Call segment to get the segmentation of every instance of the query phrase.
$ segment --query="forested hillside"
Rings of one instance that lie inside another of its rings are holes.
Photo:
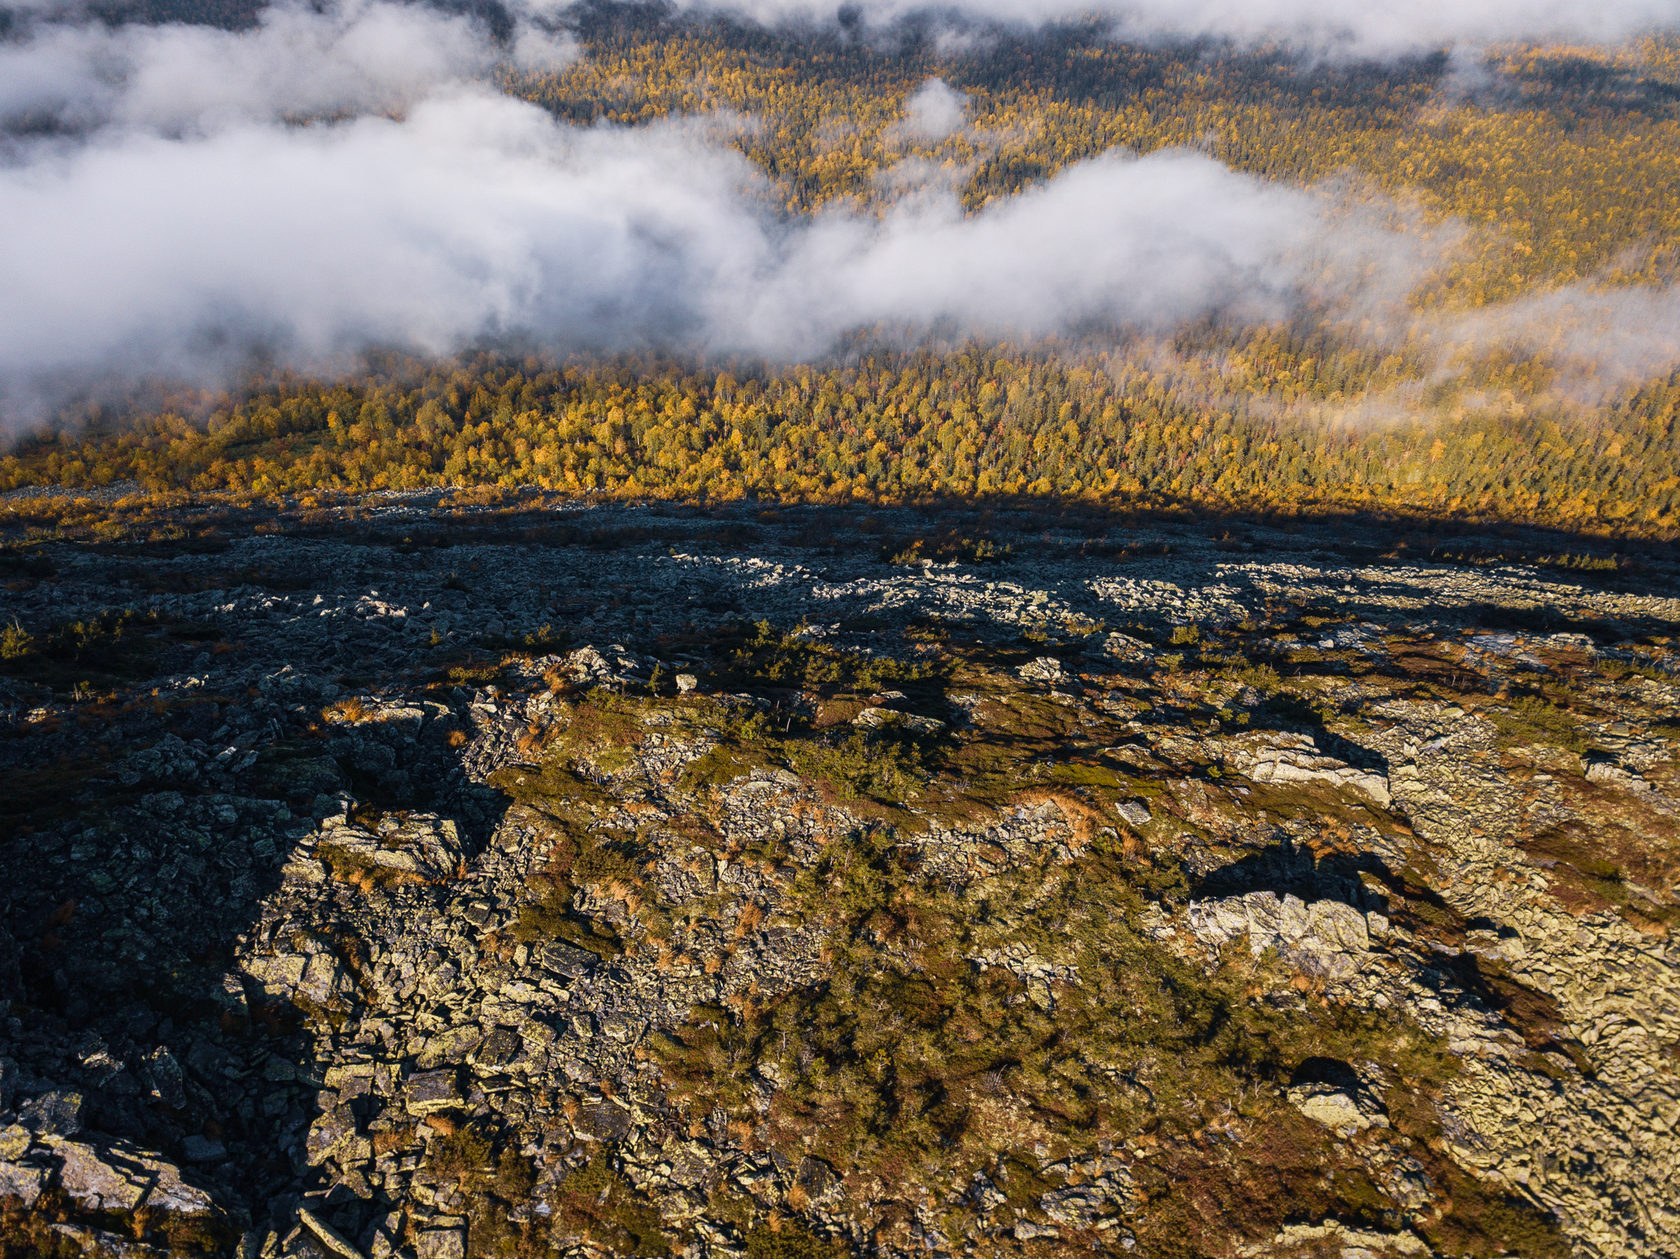
[[[943,496],[1079,496],[1149,506],[1186,504],[1261,510],[1357,509],[1666,533],[1680,520],[1680,477],[1675,476],[1680,377],[1640,390],[1598,420],[1482,413],[1442,420],[1397,420],[1355,429],[1268,415],[1237,388],[1217,407],[1204,404],[1206,382],[1190,371],[1151,371],[1117,355],[1070,363],[1053,353],[983,351],[865,355],[854,365],[738,376],[632,364],[561,369],[484,357],[438,367],[403,361],[349,384],[286,382],[214,411],[207,430],[174,414],[119,424],[98,437],[36,443],[4,464],[10,483],[98,484],[132,478],[145,486],[276,493],[449,485],[535,486],[592,495],[900,501]],[[1354,369],[1280,336],[1253,339],[1231,349],[1230,370],[1256,382],[1259,400],[1281,393],[1336,399]]]
[[[944,40],[919,27],[771,30],[738,21],[603,4],[570,12],[581,53],[567,68],[537,72],[504,61],[496,83],[569,123],[636,128],[701,117],[766,175],[790,222],[846,207],[891,216],[906,191],[952,189],[973,214],[1106,152],[1195,148],[1240,171],[1324,196],[1372,255],[1351,265],[1375,273],[1401,248],[1418,250],[1401,285],[1293,308],[1268,321],[1208,316],[1171,330],[1096,324],[1012,344],[956,328],[943,338],[886,325],[856,329],[834,352],[791,363],[712,353],[574,352],[525,339],[439,360],[378,351],[349,375],[268,370],[210,391],[168,387],[66,407],[0,457],[0,488],[136,479],[145,487],[270,492],[518,483],[591,495],[898,500],[947,495],[1061,496],[1288,511],[1349,508],[1518,521],[1663,536],[1680,524],[1675,365],[1663,320],[1680,237],[1680,45],[1663,36],[1616,48],[1518,46],[1363,63],[1212,44],[1123,44],[1094,22]],[[942,84],[944,120],[918,116],[930,80]]]

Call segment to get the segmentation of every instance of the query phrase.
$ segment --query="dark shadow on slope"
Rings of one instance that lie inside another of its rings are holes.
[[[8,787],[0,803],[0,1019],[12,1020],[0,1043],[0,1110],[103,1151],[126,1146],[155,1151],[213,1197],[225,1216],[185,1227],[154,1212],[148,1228],[170,1228],[183,1253],[230,1253],[242,1228],[287,1220],[302,1191],[327,1189],[305,1159],[304,1141],[318,1108],[319,1078],[299,1008],[285,995],[271,996],[239,970],[234,952],[241,941],[276,924],[263,910],[280,892],[294,844],[328,814],[359,805],[432,811],[456,820],[469,853],[481,849],[503,806],[499,795],[464,781],[444,717],[383,732],[322,726],[320,689],[289,679],[267,684],[285,665],[302,678],[332,676],[331,650],[306,650],[264,637],[265,645],[227,653],[228,668],[202,688],[149,699],[144,680],[76,720],[23,726],[14,707],[1,746]],[[352,1236],[390,1203],[353,1201],[321,1210]],[[110,1222],[52,1190],[42,1205],[96,1224]],[[8,1217],[5,1227],[31,1246],[28,1220]],[[386,675],[398,699],[405,679]]]
[[[1423,976],[1445,1002],[1469,1001],[1499,1014],[1531,1050],[1559,1054],[1586,1075],[1593,1072],[1554,998],[1519,981],[1489,949],[1490,938],[1514,934],[1491,920],[1464,917],[1409,870],[1395,871],[1373,853],[1336,854],[1315,860],[1311,853],[1285,840],[1192,880],[1192,898],[1220,898],[1262,892],[1296,896],[1305,901],[1334,900],[1366,913],[1379,912],[1408,935],[1425,962]]]
[[[1190,893],[1193,898],[1220,898],[1262,892],[1296,896],[1305,901],[1336,900],[1365,912],[1387,912],[1389,898],[1369,888],[1361,875],[1370,875],[1383,889],[1403,884],[1375,854],[1338,854],[1319,859],[1303,847],[1286,840],[1247,855],[1234,862],[1191,880]],[[1441,898],[1425,891],[1420,893],[1439,905]]]

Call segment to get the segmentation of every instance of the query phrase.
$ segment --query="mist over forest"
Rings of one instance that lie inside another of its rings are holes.
[[[1486,3],[1385,9],[1315,0],[1263,4],[855,6],[441,6],[356,0],[198,11],[47,4],[8,8],[0,50],[0,420],[13,445],[3,476],[22,485],[77,432],[102,433],[97,476],[136,474],[129,447],[158,447],[158,431],[221,429],[251,391],[294,379],[366,391],[371,353],[439,365],[484,352],[554,371],[611,372],[652,356],[666,373],[833,371],[866,350],[887,356],[998,349],[1074,369],[1100,361],[1122,396],[1140,378],[1194,429],[1282,423],[1387,439],[1393,429],[1566,421],[1594,443],[1616,416],[1640,416],[1680,360],[1671,228],[1678,171],[1673,4]],[[399,479],[442,474],[441,433],[390,443]],[[306,444],[332,461],[324,414],[279,422],[315,433]],[[1282,370],[1257,372],[1243,345],[1284,344]],[[189,481],[223,459],[207,446],[170,476]],[[1603,441],[1666,452],[1669,428]],[[625,474],[599,468],[575,486],[618,492]],[[1535,452],[1529,435],[1502,434],[1516,468]],[[481,423],[453,406],[456,444]],[[1446,497],[1500,497],[1490,485],[1453,487]],[[1080,494],[1116,470],[1080,467]],[[497,475],[552,477],[524,464]],[[1326,389],[1323,364],[1348,364]]]

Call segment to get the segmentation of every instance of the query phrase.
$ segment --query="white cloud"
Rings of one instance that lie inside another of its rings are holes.
[[[311,362],[369,342],[395,342],[441,353],[473,335],[501,328],[537,326],[579,342],[617,341],[679,318],[684,304],[707,291],[708,249],[728,252],[744,211],[732,181],[742,173],[721,155],[700,163],[669,135],[621,146],[604,134],[567,131],[531,107],[483,93],[461,92],[422,102],[404,121],[370,117],[337,126],[285,128],[247,124],[184,139],[125,134],[0,174],[0,288],[9,294],[0,319],[0,376],[96,369],[118,360],[192,370],[217,357],[224,339],[260,339]]]
[[[13,140],[0,168],[0,405],[9,415],[68,382],[164,374],[216,380],[256,347],[294,365],[332,371],[372,344],[445,354],[483,337],[517,333],[559,351],[659,347],[685,353],[751,353],[781,359],[821,356],[850,330],[874,326],[901,335],[1024,337],[1133,328],[1161,331],[1210,316],[1249,321],[1304,315],[1388,339],[1414,336],[1450,355],[1507,336],[1539,352],[1586,355],[1612,373],[1651,372],[1680,361],[1680,304],[1668,290],[1604,296],[1559,295],[1449,323],[1415,320],[1403,300],[1452,245],[1453,232],[1392,231],[1330,191],[1306,191],[1237,173],[1202,155],[1174,151],[1140,159],[1111,155],[1075,165],[1045,184],[965,216],[953,187],[908,162],[899,199],[880,217],[844,207],[790,220],[762,175],[725,142],[724,123],[575,128],[473,81],[501,57],[537,67],[565,60],[570,47],[527,19],[503,48],[467,19],[359,0],[321,12],[282,6],[242,35],[200,28],[38,27],[25,41],[0,46],[0,113],[60,118],[76,135]],[[963,125],[965,98],[933,79],[907,101],[905,127],[934,139]]]
[[[96,119],[108,111],[111,94],[108,40],[103,31],[87,27],[49,26],[25,41],[0,44],[0,124],[21,119],[46,121],[56,119],[79,125]]]
[[[1035,336],[1098,321],[1159,327],[1217,312],[1266,318],[1305,298],[1319,277],[1323,203],[1311,195],[1239,175],[1198,154],[1085,162],[1042,187],[963,218],[952,195],[917,198],[882,219],[840,210],[789,223],[777,214],[765,180],[738,155],[690,126],[573,129],[524,104],[477,89],[453,89],[418,103],[407,116],[295,128],[250,122],[178,137],[113,129],[74,149],[43,149],[32,162],[0,170],[0,377],[14,384],[84,372],[165,369],[196,375],[217,370],[242,346],[260,343],[308,365],[378,342],[444,353],[478,336],[518,330],[562,350],[646,346],[792,357],[820,354],[848,329],[870,326]]]
[[[1547,290],[1471,312],[1422,320],[1418,336],[1436,349],[1443,377],[1457,374],[1462,360],[1498,351],[1544,360],[1560,371],[1554,392],[1591,405],[1618,390],[1680,367],[1680,290],[1670,287],[1604,288],[1578,284]]]
[[[965,124],[967,113],[967,96],[938,78],[930,78],[906,99],[903,116],[897,132],[908,140],[921,143],[937,143],[961,129]]]
[[[572,41],[526,21],[517,27],[511,49],[499,48],[477,22],[420,5],[351,0],[318,10],[291,0],[265,8],[259,25],[244,31],[178,24],[108,27],[98,24],[41,23],[23,41],[0,45],[0,118],[56,118],[73,127],[114,123],[169,131],[210,129],[226,123],[298,115],[352,114],[401,109],[446,84],[480,77],[505,56],[523,68],[554,69],[576,57]]]
[[[529,23],[521,25],[515,33],[509,59],[516,68],[531,73],[548,73],[560,71],[577,59],[578,47],[570,35]]]
[[[932,0],[849,0],[845,6],[872,23],[887,23],[914,13],[952,13],[971,19],[1030,25],[1095,15],[1111,20],[1120,34],[1131,37],[1226,38],[1245,45],[1282,41],[1307,50],[1365,57],[1383,57],[1459,45],[1476,45],[1513,39],[1617,41],[1650,29],[1680,24],[1680,0],[1223,0]],[[731,9],[768,22],[786,19],[832,20],[843,6],[832,0],[691,0],[690,7]]]
[[[823,215],[788,240],[780,263],[751,297],[743,328],[756,348],[784,354],[808,353],[851,327],[881,325],[1004,336],[1040,336],[1095,323],[1162,327],[1220,312],[1242,318],[1273,318],[1307,295],[1313,241],[1323,223],[1322,206],[1311,194],[1263,183],[1194,153],[1168,152],[1141,159],[1107,157],[1076,165],[1045,185],[963,217],[954,198],[920,199],[879,222],[841,211]]]

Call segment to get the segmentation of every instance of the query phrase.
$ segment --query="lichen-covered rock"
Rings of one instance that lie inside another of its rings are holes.
[[[1285,739],[1273,739],[1254,750],[1243,771],[1256,782],[1290,784],[1320,784],[1335,788],[1348,788],[1361,792],[1383,808],[1388,808],[1393,800],[1386,775],[1356,768],[1334,758],[1320,754],[1311,739],[1303,735]]]
[[[1574,1253],[1666,1259],[1680,1246],[1675,832],[1675,655],[1662,632],[1610,643],[1610,621],[1680,627],[1680,602],[1492,568],[1329,561],[1337,537],[1270,534],[1264,560],[1186,538],[1115,573],[1080,542],[1022,541],[1004,567],[884,568],[865,550],[811,552],[795,529],[752,519],[764,552],[630,545],[625,552],[483,540],[404,555],[346,537],[267,535],[156,559],[182,580],[154,606],[239,643],[132,686],[108,737],[126,750],[74,782],[74,811],[33,805],[0,905],[0,1198],[71,1247],[257,1256],[683,1253],[988,1254],[1001,1249],[1272,1254]],[[0,700],[6,773],[71,764],[96,714],[48,687]],[[125,586],[103,555],[64,545],[63,607],[85,616]],[[1599,636],[1458,632],[1494,608],[1538,603]],[[310,590],[222,586],[261,559],[293,567]],[[519,646],[546,624],[583,645],[564,656]],[[1505,705],[1500,686],[1519,692],[1539,660],[1548,704]],[[643,529],[645,507],[592,515]]]
[[[1366,913],[1340,901],[1321,899],[1309,903],[1294,895],[1262,891],[1218,900],[1192,901],[1187,912],[1191,931],[1200,939],[1215,945],[1246,936],[1255,956],[1273,948],[1305,970],[1343,980],[1358,971],[1367,958],[1371,942]]]
[[[47,1182],[49,1172],[46,1168],[24,1165],[8,1159],[0,1158],[0,1201],[9,1201],[20,1207],[27,1209],[34,1206]]]
[[[406,1082],[404,1104],[410,1114],[426,1115],[457,1108],[462,1100],[456,1073],[449,1068],[419,1072]]]
[[[1309,1118],[1346,1136],[1375,1126],[1388,1127],[1388,1120],[1362,1089],[1322,1082],[1293,1086],[1288,1093],[1289,1102]]]

